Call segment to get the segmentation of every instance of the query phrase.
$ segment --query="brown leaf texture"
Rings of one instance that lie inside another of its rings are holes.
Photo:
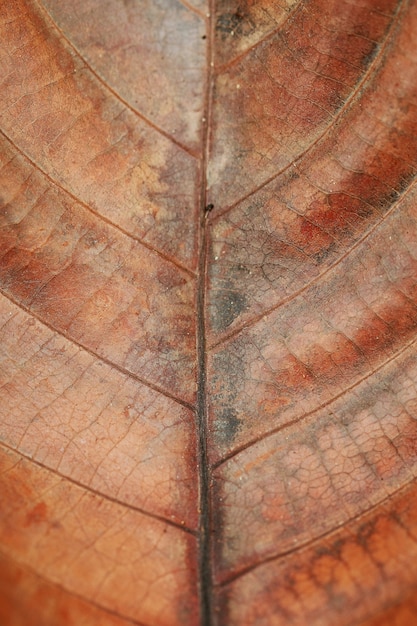
[[[0,4],[0,383],[0,626],[411,626],[417,623],[417,367],[415,339],[417,331],[417,0],[3,0]]]

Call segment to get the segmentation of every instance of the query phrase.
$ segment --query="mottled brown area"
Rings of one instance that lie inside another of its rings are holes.
[[[394,212],[345,259],[341,267],[337,266],[319,281],[282,306],[265,315],[255,324],[215,348],[209,357],[210,393],[210,411],[214,444],[212,457],[215,461],[240,447],[326,403],[367,376],[387,360],[393,358],[401,347],[414,339],[417,326],[416,276],[417,232],[415,217],[415,191],[413,190]],[[241,426],[233,439],[216,441],[218,416],[224,405],[233,407]]]
[[[390,49],[386,64],[334,129],[293,167],[215,222],[212,229],[210,280],[214,288],[211,309],[212,325],[216,335],[242,324],[267,307],[273,307],[291,297],[310,282],[316,280],[350,250],[393,209],[414,178],[417,167],[417,132],[415,106],[417,96],[416,73],[416,58],[408,57],[407,65],[399,75],[397,69],[411,35],[407,26]],[[246,306],[233,317],[219,320],[219,299],[228,289],[237,298],[244,297]]]
[[[195,528],[197,524],[197,496],[194,478],[195,442],[191,428],[192,412],[116,370],[34,320],[4,298],[0,298],[0,382],[2,390],[2,415],[0,440],[47,467],[90,488],[124,503],[164,517],[169,521]],[[39,504],[29,513],[25,525],[41,520],[45,504]]]
[[[270,36],[278,29],[282,29],[291,12],[300,4],[300,0],[282,0],[278,2],[274,0],[219,0],[215,6],[215,56],[216,64],[222,65],[228,62],[232,62],[235,58],[261,42],[264,38]]]
[[[75,341],[100,356],[181,398],[190,401],[194,398],[194,361],[191,354],[195,341],[193,295],[193,282],[191,276],[131,238],[101,221],[46,178],[3,142],[1,182],[7,193],[5,209],[1,215],[0,288],[14,300]]]
[[[346,107],[365,71],[384,42],[395,19],[396,1],[389,2],[384,15],[376,10],[374,0],[368,0],[358,6],[336,0],[314,0],[301,4],[282,29],[216,76],[215,89],[216,106],[214,110],[212,156],[209,166],[210,201],[223,208],[234,203],[286,167],[314,143],[334,123],[337,113]]]
[[[198,173],[195,159],[136,115],[94,76],[83,60],[66,42],[34,1],[18,0],[7,4],[0,23],[0,34],[3,44],[0,60],[2,65],[0,123],[5,134],[44,171],[66,189],[107,219],[165,253],[177,257],[183,264],[194,265],[195,203]]]
[[[417,470],[416,460],[417,444],[417,404],[411,400],[417,387],[417,371],[414,345],[403,354],[340,398],[298,419],[294,423],[244,450],[216,469],[217,499],[222,505],[221,510],[218,564],[220,581],[226,579],[272,554],[283,554],[320,537],[377,505],[415,477]]]
[[[381,611],[385,610],[415,589],[417,580],[416,540],[413,531],[417,520],[416,499],[416,488],[414,483],[380,507],[379,511],[373,510],[365,516],[304,549],[291,551],[290,558],[280,558],[265,564],[242,576],[220,591],[219,624],[254,624],[280,626],[288,624],[318,624],[324,626],[360,624],[373,613],[373,606],[379,606]],[[381,620],[372,624],[386,624]],[[243,596],[246,603],[240,602]]]
[[[5,0],[0,17],[0,626],[413,626],[417,621],[417,358],[417,0]]]
[[[67,0],[45,0],[43,3],[65,35],[102,79],[136,110],[146,117],[174,139],[196,150],[200,149],[199,134],[203,109],[205,62],[205,45],[202,37],[205,31],[204,19],[192,12],[175,0],[148,0],[139,2],[125,2],[118,12],[118,20],[114,21],[114,4],[112,0]],[[100,29],[95,27],[100,22]],[[160,71],[162,65],[165,71]]]

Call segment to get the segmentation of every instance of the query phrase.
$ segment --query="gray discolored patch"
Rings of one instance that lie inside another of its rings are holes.
[[[226,329],[246,308],[246,298],[242,294],[230,291],[219,291],[212,305],[212,326],[215,331],[221,331]]]
[[[218,16],[216,22],[216,31],[221,34],[222,39],[224,39],[228,36],[236,36],[245,37],[253,33],[256,27],[255,23],[251,19],[246,13],[238,9],[234,12],[226,12]]]
[[[227,444],[231,444],[240,428],[242,421],[238,418],[236,410],[233,408],[225,408],[220,414],[215,424],[216,438],[219,443]]]

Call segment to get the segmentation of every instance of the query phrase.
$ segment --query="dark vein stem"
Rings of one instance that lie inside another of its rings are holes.
[[[209,146],[213,89],[213,27],[214,1],[210,0],[207,27],[207,64],[208,64],[202,134],[201,181],[199,202],[200,206],[199,225],[199,247],[198,280],[196,313],[197,321],[197,360],[198,366],[196,420],[199,487],[199,577],[200,615],[200,626],[213,626],[211,547],[212,517],[210,491],[211,487],[211,471],[209,467],[207,445],[208,421],[207,398],[206,345],[206,323],[205,319],[206,301],[207,239],[207,232],[209,212],[207,208],[207,167],[209,155]]]
[[[197,403],[196,418],[197,422],[199,486],[199,573],[201,626],[211,626],[212,622],[211,615],[211,589],[212,585],[211,568],[211,505],[210,494],[211,474],[208,464],[207,441],[207,412],[206,389],[206,346],[204,313],[205,307],[205,285],[206,251],[206,220],[203,216],[204,222],[201,226],[200,235],[199,280],[197,298],[197,343],[198,377]]]

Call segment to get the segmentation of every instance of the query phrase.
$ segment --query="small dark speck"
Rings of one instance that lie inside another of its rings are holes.
[[[211,203],[207,205],[206,204],[205,211],[207,213],[211,212],[214,208],[214,205]]]
[[[203,35],[202,38],[204,40],[207,38],[206,35]]]

